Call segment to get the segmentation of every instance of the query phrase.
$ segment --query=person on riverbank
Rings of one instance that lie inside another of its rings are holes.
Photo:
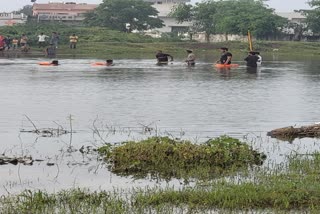
[[[188,65],[189,66],[195,66],[195,62],[196,58],[195,55],[192,50],[187,50],[185,51],[189,54],[188,55],[185,61]]]
[[[232,63],[231,61],[232,59],[232,54],[227,50],[229,49],[225,47],[221,47],[220,49],[221,53],[221,55],[220,59],[215,63],[219,64],[223,64],[228,65]]]
[[[160,50],[159,50],[156,55],[157,60],[157,64],[167,64],[169,60],[168,58],[170,58],[170,61],[173,61],[173,56],[172,56],[169,54],[164,53]]]
[[[15,37],[12,41],[12,46],[13,50],[17,49],[18,47],[19,40],[16,38]]]
[[[58,48],[58,43],[60,39],[60,38],[57,32],[52,32],[51,41],[50,39],[50,44],[53,44],[56,49]]]
[[[6,36],[8,37],[5,37],[4,41],[5,47],[4,49],[6,50],[10,50],[12,42],[12,38],[11,40],[10,36]]]
[[[244,59],[246,62],[247,67],[253,68],[257,68],[258,64],[257,65],[259,58],[256,54],[256,52],[250,51],[248,56]]]
[[[49,58],[54,58],[56,55],[56,48],[55,47],[51,42],[50,45],[46,50],[46,56]]]
[[[25,48],[27,46],[28,38],[28,37],[24,34],[23,33],[20,39],[20,45],[21,49]]]
[[[70,49],[76,49],[76,47],[78,40],[78,36],[75,35],[77,34],[73,34],[73,35],[69,37],[70,41]]]
[[[48,36],[46,35],[43,34],[45,33],[40,33],[42,34],[38,35],[38,44],[39,48],[43,48],[47,45],[45,44],[46,42],[46,38],[48,38]]]

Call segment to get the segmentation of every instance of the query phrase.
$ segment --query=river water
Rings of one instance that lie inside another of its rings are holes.
[[[279,60],[270,58],[254,73],[243,66],[229,70],[217,70],[208,62],[200,62],[193,68],[188,68],[181,62],[175,62],[167,66],[156,66],[154,60],[123,60],[115,61],[116,65],[112,67],[94,67],[89,64],[97,60],[89,59],[76,60],[72,59],[60,60],[61,65],[56,67],[37,66],[40,59],[0,59],[0,89],[1,93],[0,130],[0,152],[8,156],[31,156],[35,159],[42,159],[44,162],[37,162],[32,166],[16,165],[0,165],[0,193],[11,192],[18,192],[24,189],[46,189],[50,191],[74,187],[85,187],[93,189],[107,189],[151,185],[167,185],[150,180],[135,180],[129,177],[125,178],[119,177],[109,172],[94,155],[74,152],[84,146],[100,146],[103,142],[116,143],[130,139],[139,139],[158,134],[168,135],[188,139],[200,143],[210,138],[226,134],[242,139],[244,138],[256,148],[266,153],[270,162],[282,163],[284,156],[294,151],[301,153],[319,149],[319,142],[315,139],[303,139],[292,142],[283,142],[266,137],[266,132],[283,126],[313,124],[320,121],[320,63],[315,60],[303,61]],[[58,124],[70,130],[70,114],[73,134],[50,138],[40,137],[36,134],[19,132],[23,130],[34,130],[33,126],[26,116],[30,118],[37,128],[56,128]],[[99,130],[101,137],[94,134],[94,130]],[[53,166],[46,165],[54,162]]]

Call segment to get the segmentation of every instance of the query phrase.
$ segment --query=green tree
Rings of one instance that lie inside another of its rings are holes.
[[[209,41],[209,39],[210,35],[215,33],[215,23],[214,16],[216,12],[216,2],[212,1],[204,1],[206,2],[197,3],[193,6],[189,4],[183,4],[185,3],[179,4],[173,8],[170,14],[171,17],[173,17],[180,23],[188,21],[192,21],[193,22],[193,26],[188,30],[191,32],[195,31],[198,32],[205,32],[206,36],[206,40]]]
[[[319,33],[320,31],[320,0],[312,0],[308,2],[309,4],[312,8],[312,10],[307,10],[301,11],[303,14],[307,16],[307,22],[308,28],[314,32],[315,33]]]
[[[86,14],[85,23],[91,26],[98,26],[109,27],[107,28],[123,31],[127,31],[126,24],[130,24],[130,30],[146,30],[155,28],[159,28],[163,26],[163,22],[158,17],[157,19],[158,11],[150,5],[151,3],[140,0],[104,0],[95,10],[91,12]]]
[[[33,14],[33,6],[31,5],[25,5],[23,8],[17,11],[12,11],[15,13],[22,13],[28,16],[32,16]]]
[[[287,24],[287,19],[281,17],[275,14],[273,9],[269,8],[264,4],[265,0],[221,0],[217,1],[209,0],[197,4],[194,6],[178,5],[172,12],[172,16],[176,18],[179,21],[187,21],[192,19],[196,28],[199,31],[205,32],[208,38],[212,34],[218,33],[227,35],[230,34],[237,34],[246,35],[249,29],[255,37],[262,38],[268,38],[273,36],[280,32],[283,27]]]

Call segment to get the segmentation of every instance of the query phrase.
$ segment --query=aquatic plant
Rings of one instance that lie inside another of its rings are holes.
[[[131,175],[142,178],[146,177],[149,175],[156,178],[170,179],[173,178],[191,178],[206,179],[218,176],[224,175],[237,169],[255,165],[260,165],[267,156],[254,150],[248,145],[234,138],[223,136],[222,137],[210,140],[202,144],[195,144],[188,141],[182,141],[174,140],[168,137],[153,137],[137,142],[131,141],[122,143],[120,146],[111,147],[109,145],[99,148],[100,155],[104,155],[106,162],[110,164],[110,169],[115,173],[121,175]]]
[[[226,179],[219,180],[204,188],[200,186],[192,188],[184,188],[180,190],[175,190],[170,188],[166,189],[151,189],[147,191],[141,191],[141,193],[136,195],[136,206],[144,205],[142,206],[157,206],[160,204],[166,204],[170,206],[178,207],[182,206],[189,207],[185,209],[203,208],[212,210],[217,209],[246,210],[250,209],[261,210],[290,210],[319,213],[320,205],[320,187],[318,184],[320,177],[320,153],[316,153],[305,157],[293,156],[289,157],[288,165],[279,170],[257,172],[254,179],[243,182],[231,182]]]

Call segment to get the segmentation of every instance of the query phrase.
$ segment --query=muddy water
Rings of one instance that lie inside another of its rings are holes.
[[[264,62],[263,67],[254,72],[247,70],[245,66],[230,70],[215,70],[208,62],[199,62],[195,68],[188,68],[181,62],[175,62],[167,66],[156,66],[153,60],[118,60],[113,68],[90,67],[91,59],[73,60],[60,60],[61,66],[55,67],[41,67],[36,64],[43,59],[0,59],[0,82],[1,102],[0,109],[0,153],[10,156],[31,156],[36,159],[43,159],[32,166],[16,165],[0,165],[0,193],[17,192],[25,188],[36,189],[58,190],[62,188],[81,187],[108,189],[137,186],[154,185],[168,185],[150,180],[134,180],[130,178],[121,178],[109,172],[101,163],[94,154],[83,154],[78,151],[82,146],[100,146],[104,141],[115,143],[130,139],[140,139],[157,133],[190,139],[201,143],[208,138],[226,134],[241,138],[245,138],[258,149],[268,154],[269,160],[267,164],[280,163],[285,155],[293,151],[303,153],[319,148],[319,141],[312,139],[297,140],[292,143],[278,141],[266,137],[266,132],[272,129],[285,126],[312,124],[320,121],[320,63],[313,61],[277,61],[273,59]],[[33,126],[24,115],[28,116],[38,128],[56,128],[58,123],[66,129],[70,129],[69,115],[73,115],[71,123],[74,134],[51,138],[46,138],[30,133],[21,133],[20,129],[33,130]],[[94,128],[99,130],[104,140],[94,134]],[[145,132],[147,125],[150,132]],[[46,165],[54,162],[53,166]]]

